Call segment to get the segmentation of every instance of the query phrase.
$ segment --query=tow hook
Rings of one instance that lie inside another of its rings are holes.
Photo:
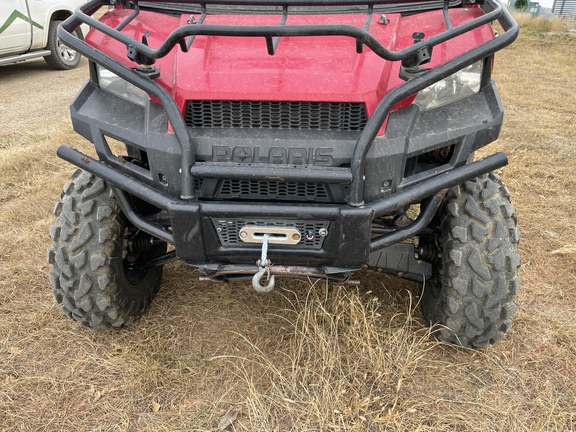
[[[252,285],[255,291],[259,293],[267,293],[271,292],[274,288],[275,284],[275,276],[270,274],[270,268],[271,262],[267,258],[268,238],[268,234],[264,234],[262,240],[262,250],[261,259],[256,263],[259,269],[252,279]],[[268,281],[268,285],[264,286],[260,283],[262,279],[265,274]]]

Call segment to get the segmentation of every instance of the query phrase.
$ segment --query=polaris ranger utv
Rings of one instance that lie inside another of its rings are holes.
[[[508,191],[494,171],[508,163],[502,152],[474,162],[474,152],[498,138],[504,112],[491,75],[495,52],[512,43],[519,33],[517,24],[497,0],[183,0],[179,2],[124,0],[93,0],[78,9],[59,29],[59,38],[90,60],[90,77],[70,106],[74,129],[94,144],[98,159],[61,145],[57,155],[80,168],[64,188],[50,232],[53,243],[48,252],[54,296],[69,317],[93,328],[122,327],[139,317],[158,291],[163,265],[179,259],[196,268],[204,280],[225,281],[248,278],[259,293],[272,290],[277,276],[345,283],[361,268],[372,268],[421,283],[421,310],[440,340],[476,349],[500,340],[511,325],[519,283],[517,276],[519,231]],[[81,23],[92,28],[84,42],[72,36]],[[490,25],[496,19],[505,30],[498,36]],[[97,20],[92,16],[104,6],[114,6]]]

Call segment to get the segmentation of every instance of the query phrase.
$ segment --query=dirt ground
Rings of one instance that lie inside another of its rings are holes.
[[[67,119],[68,107],[72,99],[88,76],[87,61],[83,59],[81,65],[76,69],[69,71],[61,71],[51,70],[43,60],[39,59],[12,65],[8,65],[0,67],[0,110],[2,142],[10,135],[21,136],[35,131],[40,133],[53,132],[62,127],[62,121]]]
[[[526,34],[497,58],[495,75],[507,114],[501,138],[485,152],[506,151],[511,164],[500,171],[516,205],[521,232],[522,284],[514,326],[500,343],[479,352],[440,345],[430,337],[417,307],[417,287],[390,277],[363,272],[360,288],[342,288],[281,280],[273,293],[263,296],[254,293],[248,283],[222,284],[199,282],[197,274],[180,264],[166,266],[161,292],[145,316],[126,330],[97,332],[81,327],[63,315],[52,298],[45,258],[52,209],[73,168],[54,155],[62,142],[89,152],[90,146],[72,132],[67,107],[87,76],[86,60],[76,71],[51,71],[42,60],[0,67],[0,431],[60,430],[101,431],[195,431],[216,430],[226,412],[237,419],[227,430],[282,430],[562,431],[576,431],[576,221],[574,216],[576,181],[576,79],[570,59],[576,58],[576,38]]]

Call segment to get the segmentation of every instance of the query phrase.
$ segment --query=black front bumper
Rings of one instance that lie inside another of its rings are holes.
[[[193,196],[201,200],[293,201],[323,203],[350,203],[354,179],[350,169],[360,132],[238,129],[187,129],[193,143],[197,162],[190,168]],[[495,84],[489,80],[478,94],[440,108],[424,112],[413,106],[390,113],[385,134],[374,139],[364,159],[365,168],[362,185],[363,203],[371,203],[466,164],[471,153],[497,139],[502,123],[503,110]],[[136,105],[102,90],[92,81],[88,81],[70,106],[74,129],[94,144],[100,160],[117,170],[131,176],[165,194],[176,197],[182,196],[181,171],[182,150],[176,135],[168,132],[169,116],[161,105],[151,102],[146,107]],[[288,154],[322,155],[315,159],[287,160],[282,163],[243,163],[229,156],[239,149],[248,153],[271,154],[276,150]],[[118,139],[130,147],[145,153],[148,164],[147,170],[119,159],[107,143],[111,138]],[[451,149],[451,156],[447,160],[416,171],[409,168],[423,156],[442,148]],[[302,193],[278,192],[279,183],[297,188],[304,188]],[[263,190],[270,185],[273,192]],[[225,158],[218,152],[227,153]]]
[[[220,244],[212,218],[255,218],[290,220],[330,221],[330,228],[321,250],[303,250],[296,248],[272,246],[269,252],[270,259],[285,263],[300,263],[308,265],[359,266],[367,263],[371,253],[417,234],[433,216],[441,201],[441,195],[446,189],[506,165],[508,160],[503,153],[498,153],[481,160],[441,174],[428,181],[407,188],[388,197],[365,206],[300,204],[187,201],[167,195],[78,151],[62,145],[58,150],[58,155],[65,160],[103,179],[115,187],[122,210],[134,225],[156,237],[175,245],[177,256],[191,263],[226,262],[255,262],[259,257],[260,247],[225,248]],[[411,203],[421,202],[432,196],[438,199],[427,200],[420,217],[415,223],[391,233],[372,238],[371,231],[372,220],[376,217],[386,215]],[[135,208],[127,193],[144,200],[169,214],[172,230],[167,229],[141,216]]]

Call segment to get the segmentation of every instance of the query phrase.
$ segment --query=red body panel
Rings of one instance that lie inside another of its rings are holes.
[[[348,102],[365,102],[369,116],[388,91],[404,82],[399,77],[400,63],[383,60],[365,46],[362,54],[357,54],[355,39],[337,36],[315,37],[282,37],[274,56],[268,55],[264,38],[209,36],[197,36],[189,52],[185,53],[176,45],[170,54],[155,63],[162,73],[158,80],[173,96],[178,106],[183,111],[187,100],[252,100]],[[413,32],[424,32],[427,38],[446,30],[442,10],[437,10],[404,17],[399,14],[386,14],[390,24],[384,26],[378,22],[380,15],[374,14],[369,32],[389,49],[398,50],[413,44]],[[186,24],[189,14],[177,17],[143,11],[122,32],[140,41],[144,31],[151,31],[148,41],[151,47],[157,48],[174,29]],[[435,47],[428,68],[443,63],[494,37],[491,27],[486,25]],[[366,14],[300,15],[290,14],[286,25],[333,24],[346,24],[364,28]],[[208,15],[204,24],[239,25],[279,25],[281,16],[277,15]],[[87,42],[101,51],[129,66],[138,66],[126,58],[126,46],[92,29],[86,38]],[[483,14],[476,8],[450,10],[452,25],[456,26]],[[100,20],[114,28],[132,11],[114,10],[105,14]],[[407,99],[397,107],[408,105],[411,101]]]

